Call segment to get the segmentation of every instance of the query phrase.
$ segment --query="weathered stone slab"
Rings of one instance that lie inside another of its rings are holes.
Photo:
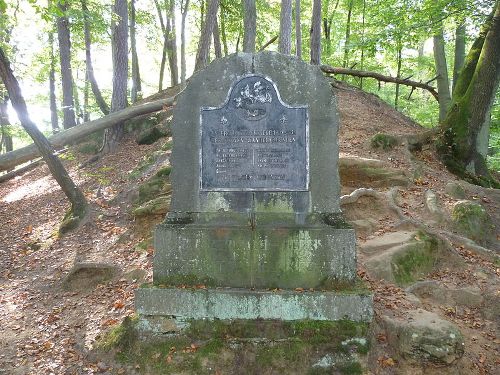
[[[340,188],[337,168],[338,158],[337,134],[339,125],[335,99],[330,86],[318,67],[312,66],[293,57],[269,52],[255,54],[240,53],[215,61],[202,71],[194,75],[185,89],[178,97],[172,127],[174,142],[171,159],[173,170],[171,178],[174,191],[172,198],[171,211],[180,213],[195,212],[217,212],[221,210],[228,210],[245,213],[249,210],[255,210],[255,203],[268,198],[273,192],[265,191],[203,191],[200,182],[201,178],[200,151],[202,146],[200,123],[202,107],[218,107],[225,103],[230,88],[243,77],[252,74],[265,76],[275,84],[283,102],[292,107],[308,106],[309,138],[310,182],[309,191],[281,193],[276,201],[279,208],[284,194],[290,195],[295,202],[294,209],[298,212],[310,213],[314,212],[325,213],[340,212],[339,200]]]
[[[142,315],[157,315],[170,316],[174,315],[178,318],[193,319],[219,319],[223,320],[240,319],[277,319],[286,321],[307,319],[322,320],[336,320],[347,319],[355,321],[371,321],[373,315],[372,300],[372,295],[364,294],[353,294],[334,292],[308,292],[300,293],[289,291],[272,292],[268,291],[255,291],[236,289],[215,289],[195,290],[168,288],[141,288],[136,291],[135,306],[138,313]]]
[[[158,226],[155,232],[155,248],[153,281],[156,285],[161,284],[174,285],[191,283],[195,280],[217,286],[243,287],[318,288],[328,281],[352,282],[356,276],[356,253],[352,244],[356,241],[353,229],[334,229],[326,225],[272,225],[259,225],[252,229],[249,225],[229,225],[226,221],[226,225],[192,224],[183,226],[164,224]]]

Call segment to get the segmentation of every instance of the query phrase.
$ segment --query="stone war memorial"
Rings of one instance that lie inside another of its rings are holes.
[[[255,53],[239,53],[217,60],[191,78],[183,92],[178,96],[173,119],[172,182],[173,192],[171,208],[164,222],[156,228],[154,238],[153,283],[136,291],[136,311],[151,330],[166,331],[159,322],[166,319],[179,326],[192,319],[251,320],[347,320],[366,322],[372,319],[372,294],[357,281],[355,233],[343,220],[340,208],[340,185],[338,173],[338,134],[339,122],[335,99],[329,83],[319,69],[293,57],[270,52]]]

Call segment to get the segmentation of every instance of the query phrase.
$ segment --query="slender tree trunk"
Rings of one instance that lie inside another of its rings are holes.
[[[319,65],[321,62],[321,0],[314,0],[313,5],[313,11],[311,24],[310,47],[310,60],[311,64],[315,65]]]
[[[108,105],[104,99],[100,90],[94,74],[91,55],[91,31],[87,5],[87,0],[82,0],[81,3],[83,13],[84,25],[85,52],[86,54],[86,71],[87,77],[90,83],[91,89],[97,104],[102,113],[105,115],[109,114],[110,110]]]
[[[185,26],[187,14],[189,6],[189,0],[181,1],[181,83],[184,84],[186,80],[186,50],[185,52],[186,47]],[[224,38],[224,32],[223,35]],[[221,16],[222,18],[222,13]]]
[[[300,0],[295,0],[295,28],[296,50],[296,56],[300,59],[302,59],[302,44],[301,23],[301,17],[300,4]]]
[[[87,206],[86,200],[80,189],[76,186],[59,159],[54,154],[52,147],[46,138],[31,120],[28,114],[27,108],[17,80],[13,74],[8,60],[0,46],[0,75],[9,93],[10,99],[14,108],[23,127],[35,143],[53,176],[71,203],[73,216],[81,218],[85,215]]]
[[[118,18],[112,21],[112,45],[113,67],[113,87],[111,107],[111,112],[115,112],[125,108],[127,105],[127,90],[128,68],[128,9],[126,0],[115,0],[114,7],[114,12]],[[119,123],[106,130],[102,149],[101,153],[111,152],[115,150],[124,133],[123,123]]]
[[[9,133],[7,128],[10,124],[7,108],[9,99],[8,100],[8,95],[5,95],[4,99],[0,97],[0,129],[2,137],[2,142],[0,142],[0,152],[2,148],[2,143],[5,144],[5,151],[8,152],[13,151],[13,142],[12,137]]]
[[[256,4],[255,0],[243,0],[244,27],[243,48],[243,52],[247,52],[251,53],[255,52],[256,28]]]
[[[283,54],[290,55],[291,53],[291,45],[292,23],[292,0],[281,0],[280,26],[279,43],[279,52]]]
[[[219,4],[219,0],[210,0],[208,6],[206,18],[203,24],[202,32],[200,36],[196,58],[195,71],[197,71],[203,68],[208,64],[210,47],[213,31],[216,20]]]
[[[456,28],[455,37],[454,65],[453,74],[453,90],[454,90],[459,73],[463,66],[465,61],[465,56],[466,34],[466,28],[464,23],[462,23]]]
[[[213,34],[214,42],[214,47],[215,57],[217,58],[221,58],[222,56],[222,49],[220,36],[220,32],[217,20],[214,26]]]
[[[167,58],[168,42],[168,36],[170,32],[170,25],[168,16],[166,19],[166,25],[163,17],[162,10],[158,2],[158,0],[154,0],[154,1],[156,7],[163,36],[163,40],[162,57],[160,67],[159,78],[158,91],[162,91],[163,87],[164,74],[166,63]]]
[[[166,23],[171,26],[166,28],[169,29],[168,36],[168,46],[167,51],[169,62],[171,78],[171,86],[175,86],[179,83],[178,70],[176,32],[175,7],[175,0],[169,0],[169,4],[167,18],[169,22]]]
[[[223,3],[221,0],[221,11],[220,15],[221,23],[221,37],[224,50],[224,54],[226,57],[229,53],[229,51],[227,42],[226,27],[225,14],[224,10]]]
[[[362,25],[361,46],[361,56],[360,60],[361,70],[365,69],[364,68],[364,64],[365,40],[365,24],[366,4],[366,0],[363,0],[362,21]],[[360,88],[362,91],[363,87],[363,79],[361,76],[360,81]]]
[[[442,125],[442,133],[438,150],[447,166],[451,171],[460,175],[466,171],[492,181],[485,160],[488,142],[491,108],[497,91],[500,78],[500,20],[500,7],[498,1],[495,6],[494,16],[489,18],[482,29],[479,36],[473,44],[466,59],[465,64],[459,75],[455,88],[453,102]],[[500,187],[497,182],[496,187]]]
[[[130,38],[132,61],[132,76],[131,99],[132,103],[135,103],[139,98],[140,100],[142,90],[141,86],[141,82],[138,57],[137,51],[136,40],[136,23],[135,21],[136,17],[135,0],[130,0]]]
[[[84,92],[83,116],[83,121],[84,123],[90,121],[89,102],[89,90],[90,82],[89,84],[88,74],[86,73],[85,75]]]
[[[52,133],[54,134],[60,131],[58,120],[57,107],[55,89],[55,58],[53,44],[54,46],[54,37],[52,32],[49,32],[49,39],[50,59],[49,82],[49,98],[51,117],[51,121]]]
[[[345,44],[344,48],[344,52],[343,67],[346,68],[348,67],[349,59],[349,51],[351,23],[351,19],[353,6],[353,0],[349,0],[348,7],[348,11],[346,25]]]
[[[75,85],[75,81],[74,80],[72,84],[73,90],[74,105],[75,111],[75,117],[76,123],[78,126],[81,122],[83,116],[82,115],[82,110],[80,105],[78,89],[76,83]],[[78,80],[78,75],[77,78]]]
[[[434,57],[436,70],[439,99],[439,122],[443,121],[445,118],[451,102],[451,98],[449,86],[449,81],[445,50],[445,46],[442,27],[439,32],[433,36],[434,52]]]
[[[71,46],[70,39],[69,22],[67,17],[65,14],[57,18],[57,23],[59,46],[60,62],[62,85],[63,103],[63,127],[67,129],[76,125],[73,92],[73,81],[71,65]],[[67,10],[67,2],[63,2],[59,1],[58,6],[61,12],[65,13]]]
[[[395,78],[399,79],[401,75],[402,55],[402,47],[401,42],[398,43],[397,60],[397,77]],[[399,99],[400,84],[396,82],[395,102],[395,108],[398,109]]]
[[[325,17],[324,22],[325,35],[326,43],[326,52],[329,57],[331,53],[331,30],[334,16],[337,10],[339,4],[339,0],[337,0],[334,8],[331,14],[327,20]],[[328,5],[325,10],[325,13],[328,14]]]

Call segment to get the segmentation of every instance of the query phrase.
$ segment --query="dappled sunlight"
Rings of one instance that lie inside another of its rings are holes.
[[[14,190],[10,192],[4,197],[3,197],[1,202],[10,203],[24,199],[38,196],[53,192],[58,189],[57,184],[52,180],[51,176],[45,176],[29,183],[18,187]]]

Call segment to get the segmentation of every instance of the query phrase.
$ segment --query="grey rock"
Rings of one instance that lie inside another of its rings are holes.
[[[77,263],[63,280],[62,284],[65,289],[72,290],[88,290],[94,288],[96,285],[106,283],[119,275],[120,270],[116,265],[101,263]]]
[[[447,365],[451,364],[463,356],[465,347],[463,335],[455,325],[439,317],[437,314],[420,309],[409,311],[404,318],[396,317],[391,317],[386,315],[382,316],[382,323],[386,331],[389,343],[399,355],[406,359],[411,359],[420,362],[429,362],[441,365]]]
[[[466,197],[466,192],[464,188],[460,183],[456,182],[449,182],[448,184],[447,182],[445,189],[445,193],[449,195],[451,197],[457,199],[465,199]]]
[[[491,217],[481,204],[473,201],[462,200],[455,203],[452,210],[451,216],[454,227],[458,231],[463,235],[481,244],[485,244],[493,240],[493,234],[494,228]]]
[[[451,306],[479,307],[483,304],[484,299],[479,288],[475,287],[453,288],[448,288],[438,281],[426,281],[418,282],[407,289],[410,292],[423,299],[428,299],[436,303]]]

